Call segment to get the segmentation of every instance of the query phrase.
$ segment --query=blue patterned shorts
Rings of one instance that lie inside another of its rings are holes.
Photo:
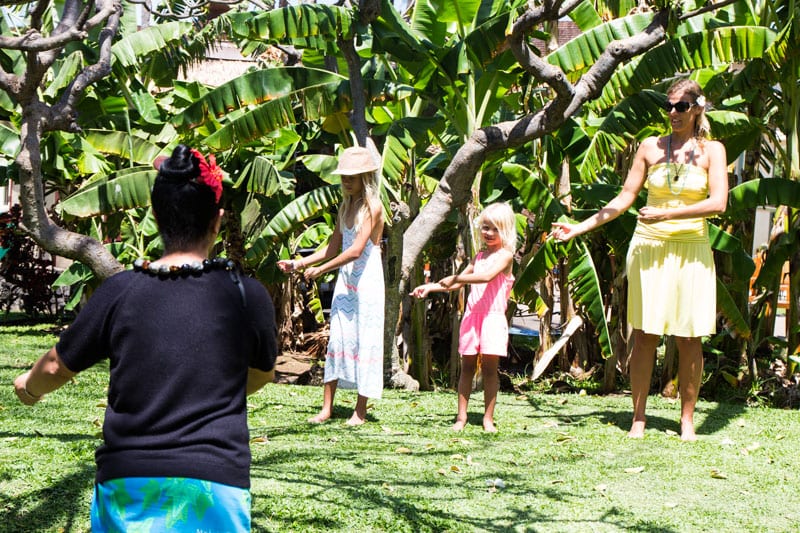
[[[251,496],[249,490],[213,482],[190,478],[164,477],[117,478],[96,485],[91,510],[91,524],[93,533],[110,532],[151,532],[230,533],[249,532],[251,521]]]

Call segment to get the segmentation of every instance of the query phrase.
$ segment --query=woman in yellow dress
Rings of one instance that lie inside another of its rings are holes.
[[[645,410],[655,359],[655,352],[662,335],[674,335],[679,352],[679,391],[681,399],[681,439],[688,441],[696,440],[693,417],[701,381],[703,366],[701,337],[713,334],[716,328],[716,276],[705,218],[724,212],[727,201],[728,186],[726,152],[722,143],[706,139],[709,129],[705,113],[705,98],[699,85],[692,80],[682,79],[669,88],[665,105],[671,127],[669,136],[645,138],[638,149],[631,169],[619,194],[591,217],[577,224],[554,223],[551,235],[557,240],[566,241],[613,220],[631,207],[642,187],[648,188],[647,204],[638,211],[638,222],[629,247],[626,266],[628,278],[628,321],[633,329],[631,358],[629,366],[633,405],[633,419],[628,437],[643,438],[646,423]]]

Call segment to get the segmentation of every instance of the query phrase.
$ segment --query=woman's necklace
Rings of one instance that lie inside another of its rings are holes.
[[[679,163],[676,162],[676,175],[671,180],[671,155],[672,157],[671,143],[672,135],[670,134],[667,140],[667,159],[666,163],[667,171],[667,175],[666,179],[670,192],[676,196],[681,194],[685,187],[689,169],[689,165],[693,162],[696,148],[696,143],[693,143],[692,149],[688,158],[688,163],[683,165],[685,169],[683,174],[683,178],[681,180]],[[673,181],[677,184],[680,179],[680,189],[676,191],[672,188]]]

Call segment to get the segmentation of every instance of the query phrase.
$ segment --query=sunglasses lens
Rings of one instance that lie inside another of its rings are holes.
[[[682,113],[688,111],[693,104],[685,101],[681,101],[674,103],[667,101],[663,104],[663,108],[669,113],[673,108],[678,112]]]

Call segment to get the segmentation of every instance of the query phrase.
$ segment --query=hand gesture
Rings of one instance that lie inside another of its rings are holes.
[[[414,297],[419,298],[425,298],[431,291],[437,287],[437,284],[432,283],[428,283],[419,286],[413,289],[410,294]]]
[[[450,289],[456,282],[455,280],[456,276],[455,275],[451,275],[446,277],[439,280],[438,284],[446,289]]]
[[[285,273],[293,272],[295,269],[295,260],[281,260],[277,262],[278,269]]]
[[[304,276],[307,281],[311,281],[316,278],[323,273],[319,267],[309,267],[304,272]]]
[[[650,223],[667,220],[668,218],[668,210],[650,206],[644,206],[639,211],[637,219],[645,223]]]
[[[560,242],[566,242],[580,234],[575,224],[559,223],[553,223],[551,232],[549,236]]]

